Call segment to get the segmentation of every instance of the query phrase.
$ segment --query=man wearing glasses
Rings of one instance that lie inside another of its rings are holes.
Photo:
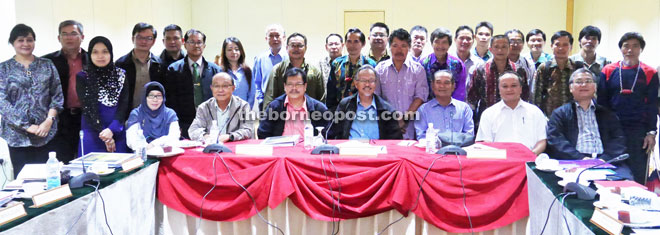
[[[306,94],[313,98],[322,102],[325,102],[325,91],[323,81],[323,76],[319,69],[305,61],[305,54],[307,47],[307,38],[303,35],[299,33],[292,33],[287,39],[287,44],[286,48],[288,53],[288,58],[286,58],[280,63],[274,66],[272,71],[269,76],[267,85],[265,89],[263,103],[263,108],[268,107],[269,103],[285,93],[284,85],[285,75],[286,71],[292,68],[299,68],[306,73],[307,79],[307,85]]]
[[[188,130],[192,122],[196,115],[196,109],[200,104],[213,96],[211,89],[212,80],[213,76],[222,71],[220,67],[213,63],[208,63],[203,56],[206,38],[205,34],[198,30],[194,29],[189,29],[184,36],[184,46],[188,53],[184,58],[173,63],[169,66],[165,76],[164,86],[166,90],[166,105],[174,110],[179,118],[179,123],[182,129],[182,134],[184,138],[189,138],[188,134]]]
[[[121,57],[115,62],[116,66],[126,70],[125,76],[128,83],[129,103],[132,109],[140,105],[142,98],[141,89],[147,83],[151,81],[157,81],[162,83],[163,73],[161,66],[161,61],[159,57],[151,53],[150,50],[154,43],[157,36],[157,32],[152,25],[141,22],[135,25],[132,32],[132,41],[134,45],[134,49],[127,54]],[[128,118],[128,111],[125,118]]]
[[[211,87],[213,97],[208,99],[198,106],[196,116],[189,129],[189,135],[192,140],[202,141],[210,143],[235,141],[252,138],[253,128],[253,124],[251,119],[247,118],[250,111],[250,105],[245,101],[237,96],[231,95],[235,89],[234,81],[230,75],[225,72],[221,72],[213,76]],[[220,131],[215,137],[210,131],[212,128],[214,120]]]
[[[370,35],[368,38],[370,45],[370,49],[369,58],[373,59],[377,63],[390,59],[390,55],[387,53],[387,49],[389,33],[389,29],[387,25],[381,22],[377,22],[372,24],[370,28]]]
[[[324,119],[324,114],[327,110],[326,106],[321,102],[305,94],[308,87],[307,73],[302,69],[294,67],[286,70],[283,76],[282,85],[286,93],[276,98],[264,108],[265,114],[261,118],[257,134],[260,139],[275,136],[286,136],[299,135],[299,143],[304,139],[304,128],[307,123],[311,123],[315,127],[327,127],[328,121]],[[315,135],[319,133],[315,130]]]
[[[87,52],[81,48],[81,44],[84,38],[83,29],[83,25],[79,22],[72,20],[67,20],[60,23],[58,31],[59,32],[58,39],[62,46],[61,50],[59,50],[44,56],[52,61],[58,72],[61,82],[64,99],[64,109],[58,116],[58,130],[54,139],[58,144],[55,145],[58,158],[66,163],[74,158],[77,154],[77,148],[79,141],[79,132],[81,128],[81,103],[77,95],[76,88],[76,74],[82,70],[87,64]]]

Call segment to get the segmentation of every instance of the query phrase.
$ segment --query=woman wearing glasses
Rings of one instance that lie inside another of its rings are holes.
[[[78,73],[76,82],[78,95],[82,102],[82,112],[81,129],[84,134],[78,154],[83,155],[92,152],[117,152],[124,153],[129,151],[126,145],[125,129],[123,124],[129,107],[128,101],[129,97],[126,78],[124,70],[115,66],[113,62],[112,44],[107,38],[99,36],[90,40],[88,51],[88,61],[91,61],[84,70]]]
[[[149,82],[144,87],[142,93],[142,102],[138,107],[132,110],[127,122],[127,141],[128,147],[134,150],[141,146],[146,146],[147,149],[157,146],[161,146],[178,140],[181,133],[179,128],[178,119],[175,112],[171,109],[164,106],[165,96],[165,88],[158,82]]]

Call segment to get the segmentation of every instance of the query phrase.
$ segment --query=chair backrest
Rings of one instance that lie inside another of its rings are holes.
[[[0,173],[0,185],[5,185],[10,181],[14,180],[14,174],[11,159],[9,153],[8,145],[7,144],[5,140],[0,137],[0,159],[3,159],[3,162],[1,166]]]

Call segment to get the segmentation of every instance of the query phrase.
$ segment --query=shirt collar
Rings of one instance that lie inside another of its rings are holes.
[[[151,54],[150,52],[148,58],[147,56],[147,61],[145,62],[140,61],[135,55],[134,52],[134,50],[131,51],[131,56],[133,60],[134,63],[137,63],[143,65],[148,64],[151,60]]]
[[[372,108],[377,109],[376,106],[375,98],[375,94],[374,94],[370,97],[372,97],[372,101],[370,105],[368,105],[370,106],[364,109],[367,109],[370,107],[374,107]],[[357,98],[357,104],[358,106],[362,106],[364,108],[361,104],[360,101],[361,101],[360,98],[359,92],[356,96]]]
[[[199,64],[198,65],[198,66],[202,66],[203,64],[202,65],[203,61],[203,57],[201,57],[196,61],[194,61],[189,57],[187,58],[190,65],[191,66],[195,63]]]
[[[440,105],[438,101],[436,101],[438,100],[434,98],[429,102],[433,102],[431,103],[432,107],[438,106],[442,107],[444,106]],[[451,98],[450,103],[446,106],[448,107],[452,106],[456,107],[456,100],[453,98]]]
[[[589,110],[594,110],[596,109],[593,99],[590,101]],[[581,110],[583,109],[582,108],[579,103],[579,102],[576,101],[574,102],[577,108]],[[582,110],[584,111],[585,111],[587,110]]]
[[[523,104],[524,102],[521,98],[518,102],[517,106],[513,109],[512,109],[507,105],[505,104],[503,100],[501,100],[496,104],[500,105],[500,109],[504,110],[502,109],[516,110],[520,108],[524,108]]]
[[[306,98],[304,95],[303,98],[302,108],[306,113],[307,111]],[[285,98],[284,107],[288,107],[290,102],[289,103],[289,98],[287,95]],[[294,108],[293,105],[292,108]]]
[[[218,106],[217,101],[218,100],[214,100],[214,102],[213,102],[216,109],[216,111],[218,111],[222,113],[223,113],[227,112],[230,108],[232,104],[232,98],[234,97],[230,97],[229,103],[228,104],[225,110],[223,110]]]

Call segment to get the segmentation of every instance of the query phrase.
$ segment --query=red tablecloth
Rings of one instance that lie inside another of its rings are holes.
[[[245,186],[256,199],[258,211],[268,206],[274,208],[289,197],[298,208],[312,218],[329,221],[333,218],[332,200],[324,172],[324,167],[336,196],[341,186],[340,204],[341,212],[335,211],[335,218],[348,219],[369,216],[394,209],[404,214],[414,205],[421,180],[434,158],[441,155],[426,154],[422,148],[397,146],[398,141],[383,141],[375,143],[387,146],[388,154],[375,157],[347,157],[336,155],[310,155],[302,146],[292,147],[275,147],[273,157],[255,157],[221,153],[236,180]],[[477,160],[460,157],[467,204],[475,231],[485,231],[501,227],[528,216],[527,189],[524,162],[534,160],[534,154],[523,145],[512,143],[489,143],[492,147],[507,148],[507,160]],[[181,156],[161,159],[158,177],[158,198],[166,206],[192,216],[199,216],[201,199],[214,184],[214,154],[205,154],[199,149],[189,149]],[[459,178],[459,162],[456,156],[444,156],[436,161],[425,181],[419,205],[411,211],[426,221],[446,231],[460,233],[469,231],[469,223],[463,207],[463,195]],[[218,221],[233,221],[246,219],[256,214],[251,201],[245,192],[232,181],[221,159],[217,158],[215,162],[217,181],[215,190],[208,195],[203,205],[203,218]],[[331,157],[340,179],[335,181],[335,171],[329,161]],[[233,152],[236,142],[228,145]],[[252,140],[238,144],[259,142]]]

